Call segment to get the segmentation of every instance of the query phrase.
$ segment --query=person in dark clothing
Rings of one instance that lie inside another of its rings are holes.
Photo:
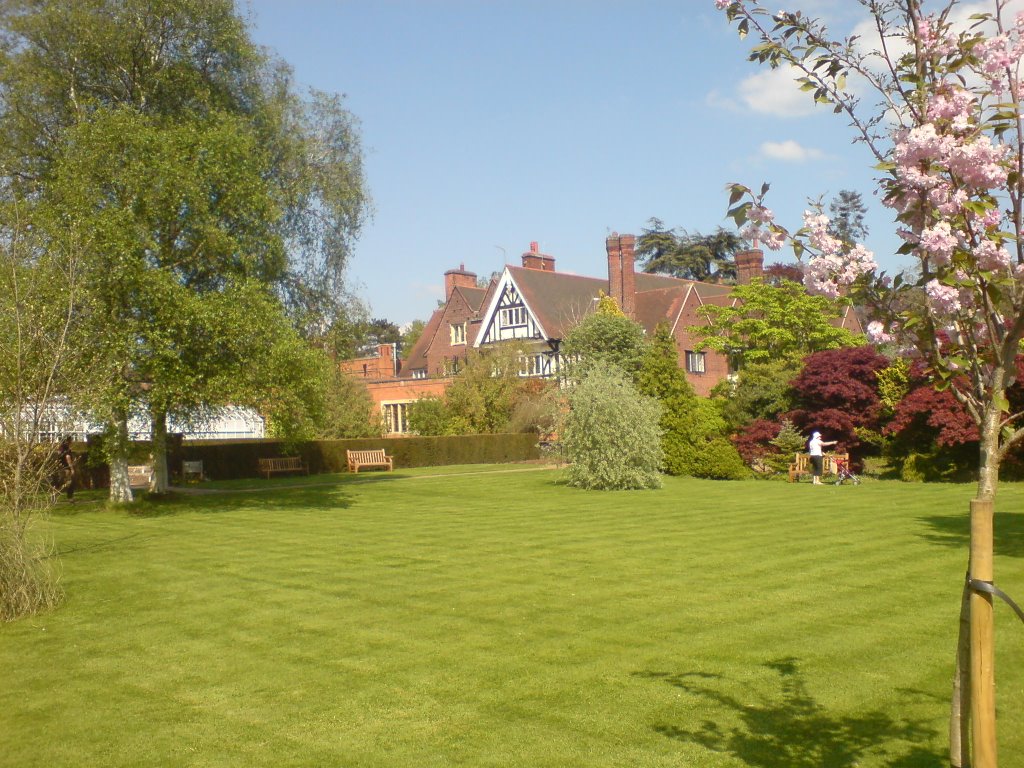
[[[58,446],[57,459],[60,485],[57,490],[65,492],[69,503],[74,503],[75,469],[74,457],[71,448],[71,441],[70,437],[65,437]]]

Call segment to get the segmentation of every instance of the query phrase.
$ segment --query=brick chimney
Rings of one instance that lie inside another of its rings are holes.
[[[555,258],[539,252],[539,246],[538,242],[534,241],[530,243],[530,251],[522,253],[522,267],[529,269],[553,272],[555,271]]]
[[[446,300],[450,299],[455,288],[472,288],[476,287],[477,274],[465,270],[464,264],[460,264],[460,268],[451,270],[444,273],[445,281],[445,294]]]
[[[635,259],[635,245],[636,239],[634,235],[620,235],[614,233],[606,239],[606,248],[608,259],[609,293],[616,301],[623,313],[632,318],[635,316],[635,299],[636,295],[634,263]]]
[[[752,279],[763,277],[763,262],[764,256],[763,251],[757,248],[746,250],[735,253],[736,279],[737,284],[742,285],[750,284]]]

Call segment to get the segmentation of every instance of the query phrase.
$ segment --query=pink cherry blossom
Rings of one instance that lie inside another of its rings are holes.
[[[780,249],[785,243],[786,237],[782,232],[770,230],[763,234],[761,241],[769,250],[776,251]]]
[[[879,320],[869,322],[865,330],[869,340],[877,344],[893,342],[894,338],[890,333],[886,332],[885,328]]]
[[[935,27],[935,21],[934,16],[918,19],[917,30],[917,35],[922,47],[927,54],[940,56],[948,56],[956,50],[957,46],[956,36],[947,31],[943,33]]]
[[[961,87],[954,85],[936,93],[929,102],[927,110],[927,118],[933,122],[942,119],[946,119],[960,125],[962,130],[967,126],[969,119],[973,116],[976,103],[972,94]]]
[[[770,209],[756,205],[751,205],[748,209],[746,214],[749,221],[759,225],[770,223],[774,220],[774,214]]]
[[[919,242],[920,249],[926,252],[934,258],[935,263],[939,265],[948,264],[951,258],[952,254],[958,243],[958,238],[952,232],[952,228],[949,222],[941,221],[934,226],[921,231]]]
[[[957,288],[941,284],[937,279],[932,279],[925,287],[928,305],[935,314],[942,316],[951,316],[955,314],[961,309],[960,292]]]
[[[1012,264],[1012,257],[1008,251],[992,240],[984,239],[972,250],[979,268],[984,271],[995,271],[1007,269]]]
[[[838,253],[841,249],[843,244],[840,240],[829,234],[828,229],[830,222],[829,218],[823,214],[809,211],[804,211],[804,226],[809,232],[809,244],[824,255],[830,255]]]
[[[843,289],[849,287],[860,277],[877,269],[873,253],[860,244],[857,244],[846,253],[827,253],[811,258],[805,267],[804,283],[809,292],[825,295],[833,298],[839,295]]]

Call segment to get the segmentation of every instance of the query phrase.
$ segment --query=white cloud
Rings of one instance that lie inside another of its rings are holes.
[[[722,109],[734,112],[742,112],[741,106],[733,99],[723,95],[718,90],[712,90],[705,95],[705,103],[710,107]]]
[[[812,113],[815,106],[810,94],[801,91],[795,79],[801,75],[795,68],[787,67],[762,71],[741,81],[738,89],[739,97],[749,110],[759,113],[785,117],[794,117],[805,116]]]
[[[792,139],[781,142],[763,142],[760,146],[761,155],[770,159],[786,162],[800,163],[823,158],[824,154],[821,150],[805,147]]]

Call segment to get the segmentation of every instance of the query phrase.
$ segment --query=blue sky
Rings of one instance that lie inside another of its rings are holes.
[[[842,117],[811,107],[809,97],[745,59],[750,42],[741,42],[711,0],[249,0],[253,37],[292,65],[297,84],[346,95],[346,106],[360,121],[366,176],[375,211],[357,245],[349,275],[374,316],[400,323],[428,317],[443,294],[443,272],[461,265],[485,277],[520,258],[532,240],[556,259],[557,270],[595,276],[605,274],[604,238],[612,232],[639,234],[650,217],[702,234],[728,224],[726,183],[772,184],[768,202],[782,224],[797,228],[808,197],[830,199],[842,189],[859,191],[869,207],[867,243],[884,269],[899,268],[891,212],[878,204],[868,150],[851,142],[852,132]],[[817,0],[800,4],[824,14],[840,29],[848,30],[857,19],[845,18],[857,5],[846,0]],[[790,260],[782,253],[766,255],[767,261]]]

